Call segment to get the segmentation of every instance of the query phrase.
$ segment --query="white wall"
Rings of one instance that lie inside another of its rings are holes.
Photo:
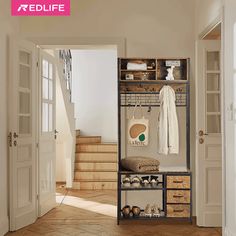
[[[56,181],[59,182],[66,182],[66,158],[67,154],[69,156],[66,150],[66,141],[70,136],[70,128],[68,122],[63,96],[61,88],[61,85],[59,77],[57,75],[56,82],[56,128],[59,133],[58,132],[56,143]]]
[[[117,56],[117,50],[101,50],[72,50],[72,74],[73,80],[72,99],[75,105],[76,129],[80,129],[82,135],[95,135],[102,136],[102,142],[117,142],[118,135],[117,130]]]
[[[54,57],[54,61],[56,70],[56,130],[58,131],[56,143],[56,182],[66,182],[66,187],[71,188],[73,180],[74,172],[75,146],[75,129],[74,108],[74,104],[70,100],[70,94],[66,86],[66,82],[63,75],[63,66],[60,62],[58,56],[58,50],[45,50],[49,53]]]
[[[0,103],[1,110],[0,115],[0,236],[4,235],[8,230],[9,226],[8,225],[8,189],[7,174],[8,166],[7,149],[8,151],[7,142],[7,132],[8,134],[7,125],[8,125],[7,120],[8,120],[7,115],[7,35],[14,32],[17,34],[18,30],[18,18],[16,17],[14,18],[10,17],[10,1],[1,0],[0,3],[1,7],[0,8],[0,30],[1,28],[0,35],[0,92],[1,96]]]
[[[195,109],[194,74],[194,54],[195,26],[195,0],[147,0],[95,0],[71,0],[72,13],[70,17],[21,17],[21,34],[26,37],[33,38],[38,42],[42,42],[45,44],[71,44],[75,45],[81,42],[86,45],[88,41],[97,44],[105,41],[109,43],[118,40],[124,42],[125,53],[121,56],[134,57],[190,57],[191,61],[191,70],[190,74],[191,80],[191,149],[192,169],[194,172],[195,148]]]

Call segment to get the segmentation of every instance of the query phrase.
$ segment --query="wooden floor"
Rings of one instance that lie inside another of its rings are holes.
[[[221,236],[221,229],[213,228],[200,228],[194,225],[187,224],[183,225],[173,224],[170,225],[162,224],[157,225],[153,222],[149,223],[140,221],[136,224],[132,222],[132,224],[122,224],[117,227],[116,220],[116,191],[68,191],[63,188],[58,188],[57,200],[58,206],[43,217],[37,220],[37,222],[32,225],[15,232],[7,234],[7,236],[38,236],[42,235],[49,236],[98,236],[159,236]]]

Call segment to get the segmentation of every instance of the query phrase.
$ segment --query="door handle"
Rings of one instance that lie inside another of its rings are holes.
[[[8,136],[8,139],[9,147],[12,147],[12,132],[10,132]]]
[[[57,139],[57,134],[59,133],[55,128],[54,133],[54,138]]]
[[[18,138],[19,137],[15,131],[13,135],[14,138]]]
[[[209,134],[203,132],[205,131],[201,130],[200,130],[198,134],[199,134],[200,138],[202,136],[207,136]]]

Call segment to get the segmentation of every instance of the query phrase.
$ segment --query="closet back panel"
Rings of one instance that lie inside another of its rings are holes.
[[[163,170],[169,170],[167,169],[178,171],[178,169],[187,170],[186,161],[186,107],[177,107],[177,112],[179,127],[179,155],[162,155],[158,154],[158,116],[160,107],[152,107],[151,112],[147,112],[149,107],[142,107],[145,118],[149,119],[149,142],[148,146],[142,147],[133,147],[128,144],[127,137],[127,119],[132,117],[133,111],[133,107],[122,107],[121,110],[121,157],[122,159],[129,156],[142,156],[151,157],[160,160],[160,168],[166,168]],[[140,118],[142,117],[141,111],[137,108],[135,117]]]

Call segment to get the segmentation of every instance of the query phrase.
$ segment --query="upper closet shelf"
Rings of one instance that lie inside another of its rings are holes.
[[[178,59],[142,59],[124,58],[119,60],[119,80],[123,82],[123,81],[128,82],[140,82],[145,83],[150,82],[171,83],[185,83],[189,80],[187,72],[189,64],[188,63],[188,59],[176,58]]]

